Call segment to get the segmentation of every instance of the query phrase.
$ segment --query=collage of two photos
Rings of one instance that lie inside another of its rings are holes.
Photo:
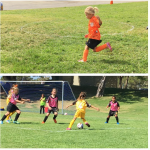
[[[1,64],[0,83],[1,87],[0,96],[0,133],[1,131],[0,146],[2,149],[7,148],[86,148],[148,148],[148,1],[144,0],[133,0],[119,1],[115,0],[99,1],[18,1],[6,1],[0,1],[1,7],[0,15],[1,19],[0,25],[1,29]]]

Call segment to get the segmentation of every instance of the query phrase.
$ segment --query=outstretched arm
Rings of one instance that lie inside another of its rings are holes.
[[[18,103],[24,104],[26,102],[24,101],[16,100],[17,104]]]
[[[71,106],[74,104],[71,104],[67,106],[66,109]]]
[[[27,102],[26,101],[30,102],[30,99],[25,99],[21,98],[21,101]]]
[[[100,111],[100,109],[92,105],[90,106],[98,111]]]

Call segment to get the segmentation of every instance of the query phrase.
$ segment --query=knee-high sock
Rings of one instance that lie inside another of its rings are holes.
[[[6,120],[9,120],[9,117],[13,115],[16,111],[14,111],[10,113],[6,118]]]
[[[107,124],[110,118],[107,118],[106,120]]]
[[[117,115],[116,117],[115,117],[117,122],[119,122],[119,119]]]
[[[48,115],[47,117],[46,115],[43,121],[44,122],[46,122],[47,118],[48,120]]]
[[[107,44],[103,44],[105,45],[102,45],[96,48],[96,52],[102,51],[103,50],[107,48]]]
[[[4,119],[8,116],[4,115],[3,116],[1,120],[1,121],[6,120]]]
[[[85,124],[86,121],[83,117],[82,119]]]
[[[85,49],[83,53],[83,61],[87,61],[87,58],[89,50]]]
[[[20,114],[17,113],[14,121],[17,121],[20,115]]]
[[[68,128],[71,128],[75,121],[76,120],[72,120],[70,123]]]
[[[57,115],[54,115],[53,119],[56,119]]]

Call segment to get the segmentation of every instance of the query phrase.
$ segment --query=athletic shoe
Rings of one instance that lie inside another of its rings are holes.
[[[13,121],[14,124],[21,124],[17,121]]]
[[[119,122],[116,123],[119,124]]]
[[[71,130],[71,128],[67,128],[66,130]]]
[[[8,120],[11,121],[12,121],[12,119]]]
[[[90,127],[90,123],[89,125],[86,121],[85,126],[86,124],[89,128]]]
[[[83,59],[77,61],[80,62],[85,62],[87,61],[83,61]]]
[[[5,121],[8,123],[10,123],[10,121],[8,120]]]
[[[107,44],[107,46],[110,50],[111,52],[112,50],[112,48],[109,42],[105,43]]]
[[[104,122],[107,123],[109,122]]]
[[[56,119],[53,119],[55,124],[56,123],[57,123]]]
[[[0,121],[0,124],[3,124],[3,121]]]
[[[42,121],[42,125],[43,124],[46,122]]]

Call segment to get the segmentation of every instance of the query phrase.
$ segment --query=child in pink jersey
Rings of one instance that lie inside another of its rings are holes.
[[[55,123],[57,123],[56,118],[58,114],[57,110],[58,111],[59,110],[58,107],[58,97],[56,96],[57,92],[58,91],[54,88],[53,87],[51,94],[48,98],[46,102],[46,104],[48,108],[48,112],[45,117],[42,123],[43,125],[45,123],[48,118],[48,116],[49,116],[52,111],[54,115],[53,119]]]
[[[115,116],[117,123],[118,125],[119,123],[118,112],[120,108],[120,106],[118,102],[117,103],[116,98],[117,97],[113,96],[111,101],[109,103],[106,108],[110,107],[110,110],[107,118],[105,123],[108,123],[110,116]]]

